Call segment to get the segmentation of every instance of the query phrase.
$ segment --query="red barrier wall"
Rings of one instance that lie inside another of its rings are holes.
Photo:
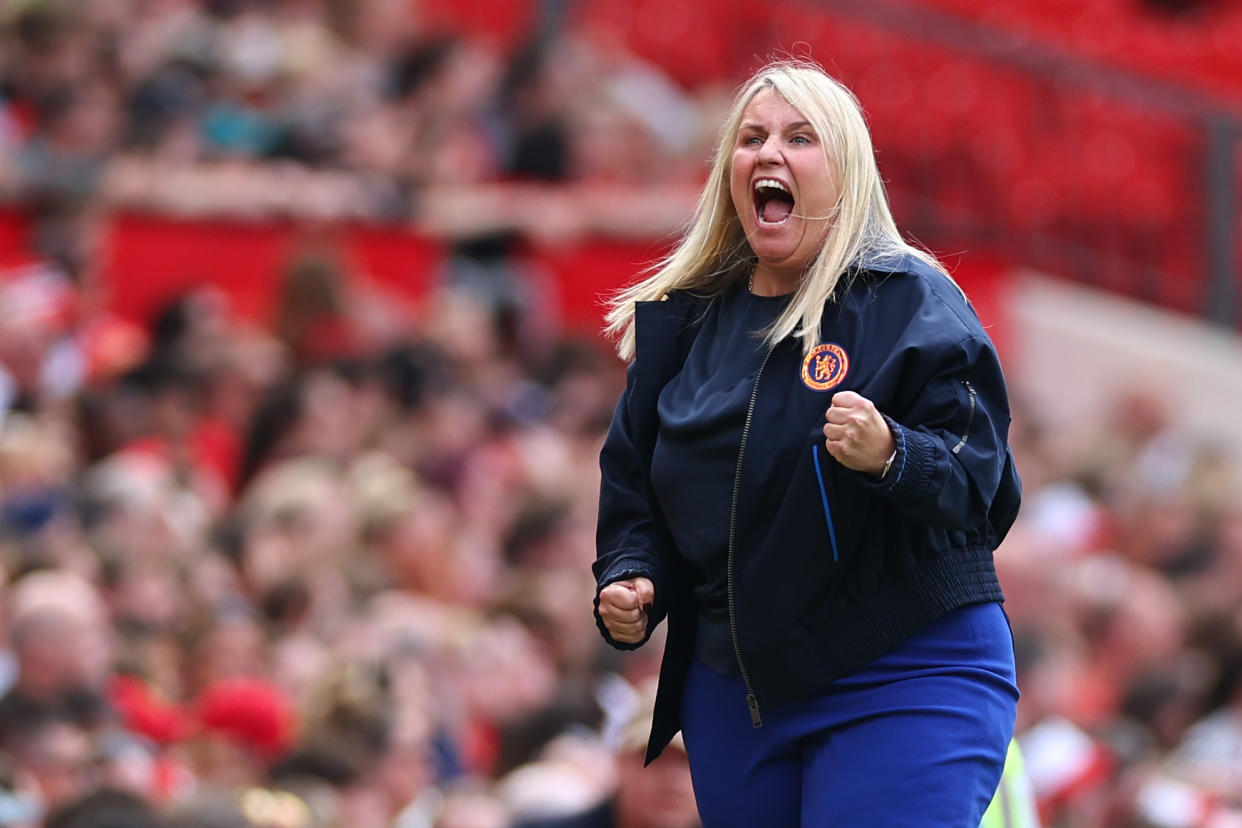
[[[110,221],[103,279],[108,287],[111,307],[123,317],[139,322],[147,321],[159,307],[191,286],[204,283],[216,284],[229,294],[238,313],[255,320],[269,319],[284,266],[306,245],[328,245],[339,250],[353,270],[405,296],[416,297],[426,290],[442,252],[438,244],[393,227],[337,226],[312,229],[284,222],[248,223],[219,220],[182,221],[143,215],[121,215]]]
[[[270,320],[284,266],[305,246],[327,246],[344,257],[351,272],[366,276],[379,286],[416,301],[433,283],[446,252],[443,244],[398,227],[335,225],[314,228],[285,222],[241,222],[218,219],[184,220],[125,213],[107,220],[103,234],[103,260],[101,276],[109,307],[123,317],[144,326],[161,306],[194,285],[213,284],[226,291],[236,312],[254,321]],[[590,240],[571,244],[531,248],[529,255],[553,282],[556,307],[550,310],[573,330],[599,330],[602,297],[628,282],[659,254],[659,243]],[[0,266],[25,259],[26,219],[16,210],[0,210]]]
[[[111,310],[144,327],[161,306],[194,285],[213,284],[226,291],[237,314],[259,322],[270,320],[283,267],[305,244],[329,244],[342,253],[353,272],[363,274],[378,285],[416,301],[433,283],[446,251],[442,244],[397,227],[329,226],[313,229],[290,223],[251,223],[221,220],[181,220],[125,213],[108,220],[104,234],[104,259],[101,276]],[[661,254],[661,243],[593,239],[565,245],[532,247],[527,254],[551,281],[556,307],[550,309],[568,329],[582,334],[600,330],[603,298],[630,281]],[[998,324],[1010,265],[978,251],[948,260],[956,278],[970,296],[995,339],[1003,338],[1003,324]],[[0,209],[0,267],[25,257],[26,221],[19,212]]]

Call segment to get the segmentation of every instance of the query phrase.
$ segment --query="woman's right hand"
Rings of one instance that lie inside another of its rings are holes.
[[[649,614],[654,598],[654,583],[644,576],[631,579],[618,581],[603,588],[600,593],[598,612],[609,634],[615,641],[628,644],[641,642],[646,636]]]

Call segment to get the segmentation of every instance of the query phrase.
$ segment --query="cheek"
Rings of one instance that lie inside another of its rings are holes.
[[[731,199],[737,212],[741,215],[745,215],[751,207],[751,200],[749,190],[749,170],[736,157],[729,171],[729,183]]]
[[[832,177],[821,170],[815,170],[815,176],[819,179],[811,192],[807,193],[804,202],[807,218],[812,220],[811,228],[808,232],[822,239],[826,237],[831,228],[833,216],[837,205],[839,193]]]

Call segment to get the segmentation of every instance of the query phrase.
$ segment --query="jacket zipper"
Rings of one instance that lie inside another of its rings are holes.
[[[960,441],[951,450],[953,454],[958,454],[962,448],[966,445],[976,409],[976,391],[968,380],[961,380],[969,394],[969,410],[967,423]]]
[[[730,631],[735,655],[747,694],[745,699],[752,723],[752,727],[757,728],[762,726],[760,707],[753,690],[749,674],[742,657],[736,623],[733,574],[734,568],[737,513],[743,457],[747,442],[760,379],[774,348],[769,348],[756,375],[749,402],[739,447],[734,482],[728,539],[727,562],[727,594]]]

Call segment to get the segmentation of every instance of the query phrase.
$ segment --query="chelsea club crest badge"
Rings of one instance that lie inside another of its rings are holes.
[[[849,366],[849,357],[839,345],[829,343],[816,346],[803,360],[801,370],[801,379],[805,386],[815,391],[826,391],[836,387],[845,379]]]

